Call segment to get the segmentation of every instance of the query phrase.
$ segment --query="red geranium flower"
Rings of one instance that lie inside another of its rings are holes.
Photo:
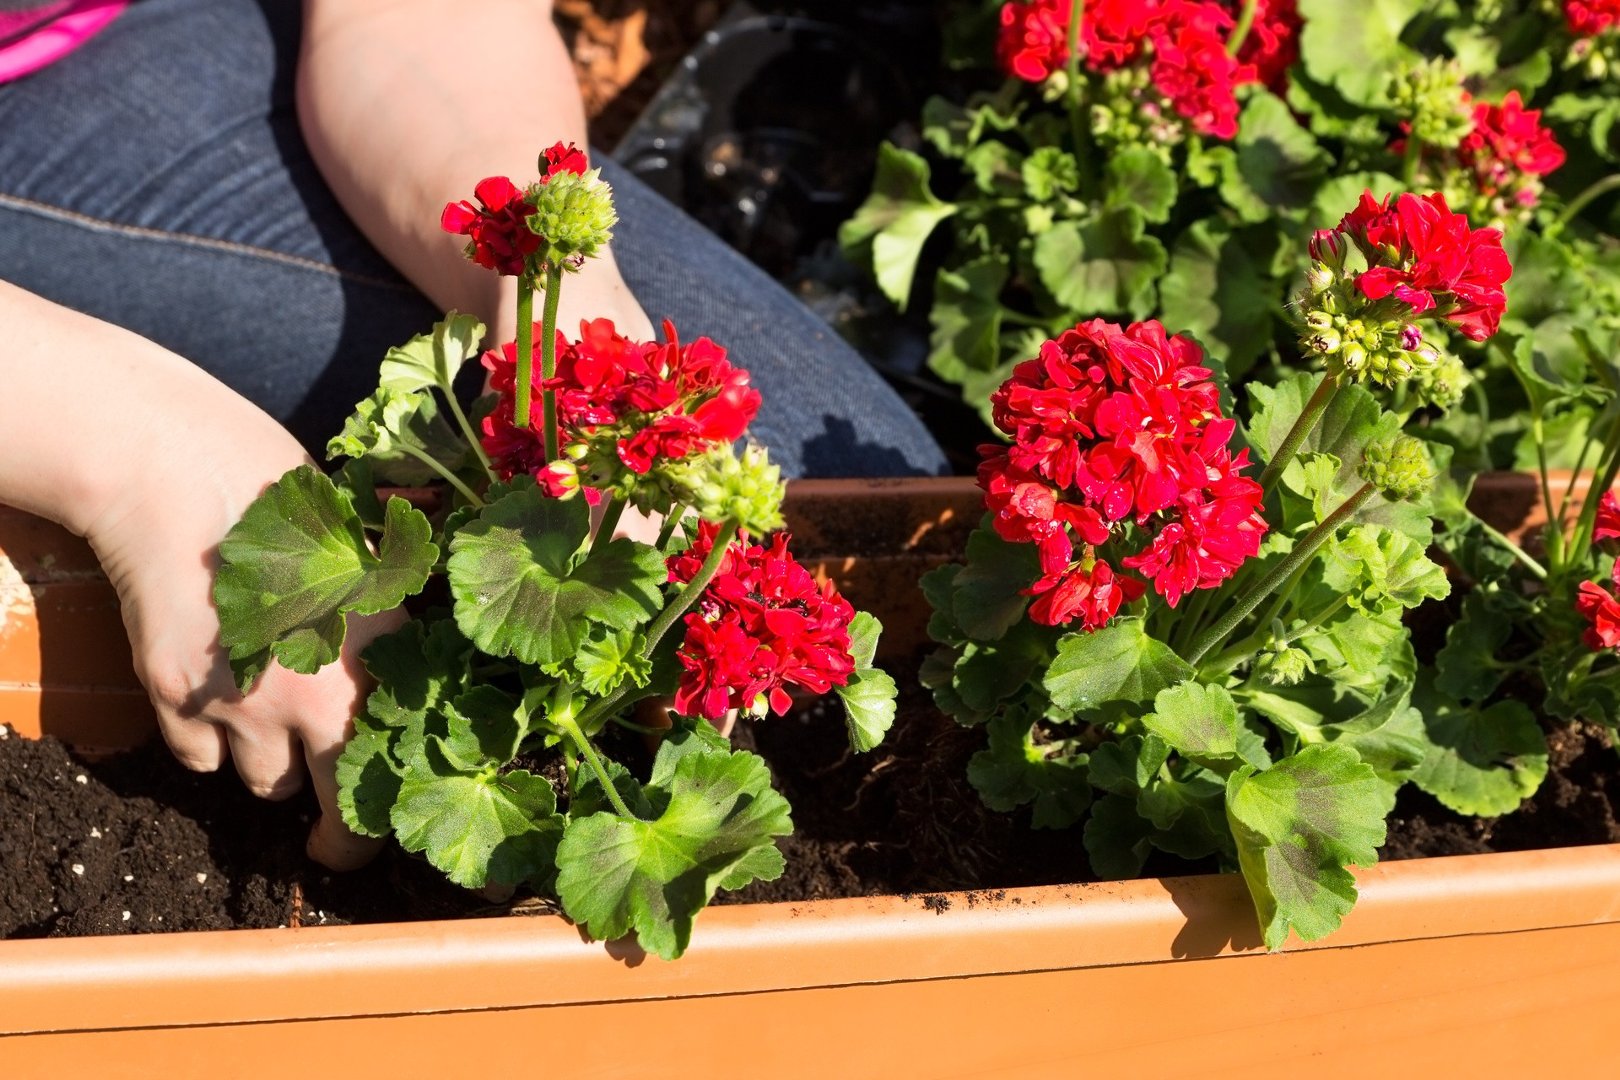
[[[1595,518],[1593,538],[1594,542],[1620,537],[1620,502],[1612,491],[1606,491],[1601,498]]]
[[[1249,32],[1238,53],[1238,60],[1254,67],[1257,80],[1280,94],[1286,90],[1287,72],[1298,57],[1298,37],[1303,24],[1297,9],[1297,0],[1258,0]],[[1242,8],[1244,0],[1227,0],[1227,10],[1235,16]]]
[[[529,228],[526,218],[533,210],[521,191],[509,178],[497,176],[484,179],[475,188],[478,207],[465,200],[446,204],[441,216],[441,228],[447,232],[470,237],[466,254],[475,263],[505,276],[517,276],[524,272],[527,258],[541,246],[542,239]]]
[[[1045,574],[1024,592],[1035,597],[1029,608],[1030,619],[1047,626],[1065,625],[1078,617],[1084,630],[1093,631],[1106,625],[1123,603],[1132,602],[1143,594],[1145,587],[1141,581],[1128,577],[1116,577],[1112,567],[1105,561],[1095,560],[1089,566],[1084,563],[1070,565],[1055,573]]]
[[[1356,280],[1362,294],[1375,301],[1391,295],[1418,313],[1440,308],[1438,313],[1472,340],[1481,341],[1495,333],[1507,304],[1503,285],[1511,274],[1511,266],[1502,246],[1502,233],[1494,228],[1471,229],[1465,216],[1451,212],[1442,194],[1388,196],[1381,204],[1365,191],[1356,209],[1342,219],[1337,229],[1357,243],[1370,265]]]
[[[1583,634],[1583,641],[1592,649],[1620,649],[1620,604],[1608,590],[1593,582],[1586,581],[1579,584],[1575,610],[1589,623]]]
[[[542,183],[561,172],[584,174],[588,169],[588,160],[586,154],[577,148],[575,144],[558,142],[543,152]]]
[[[847,630],[855,612],[830,581],[821,584],[788,552],[788,536],[778,533],[766,547],[738,539],[726,552],[719,571],[685,620],[686,636],[676,655],[684,670],[674,699],[677,712],[719,721],[729,709],[784,714],[791,703],[788,687],[797,686],[818,694],[847,683],[854,670]],[[705,521],[689,550],[667,560],[671,582],[690,582],[713,549],[718,527]]]
[[[1534,205],[1539,188],[1523,185],[1524,178],[1544,176],[1563,165],[1566,156],[1551,131],[1540,124],[1541,110],[1525,110],[1517,90],[1509,93],[1499,106],[1481,102],[1474,108],[1474,126],[1456,150],[1459,162],[1474,173],[1480,193],[1489,199],[1511,192],[1522,205]]]
[[[1236,137],[1239,108],[1235,96],[1237,86],[1256,81],[1256,68],[1227,54],[1225,41],[1233,26],[1232,18],[1219,4],[1189,0],[1169,0],[1161,6],[1151,31],[1154,54],[1150,70],[1155,87],[1168,98],[1177,113],[1189,120],[1194,130],[1224,139]]]
[[[1566,22],[1571,32],[1577,36],[1590,37],[1610,30],[1620,19],[1620,0],[1565,0],[1563,7]]]

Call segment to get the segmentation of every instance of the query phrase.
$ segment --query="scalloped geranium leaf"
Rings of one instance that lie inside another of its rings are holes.
[[[1008,542],[995,533],[988,517],[969,536],[966,547],[967,561],[951,582],[951,613],[957,625],[968,637],[981,642],[996,641],[1021,621],[1030,598],[1021,594],[1041,575],[1036,545]]]
[[[451,394],[455,377],[465,363],[478,355],[485,330],[483,323],[473,316],[452,312],[434,325],[430,333],[416,336],[405,344],[388,349],[380,367],[380,386],[387,389],[409,392],[435,387]]]
[[[430,392],[403,392],[382,386],[356,405],[355,412],[346,419],[343,431],[328,442],[328,457],[367,458],[378,477],[402,485],[422,485],[437,479],[441,474],[418,455],[424,455],[454,473],[468,462],[471,448],[440,412],[438,404]]]
[[[935,277],[933,302],[929,314],[931,329],[928,365],[941,378],[960,384],[970,373],[994,370],[1002,358],[1000,337],[1005,309],[999,299],[1009,275],[1007,255],[993,252],[954,268],[941,268]]]
[[[1207,219],[1191,225],[1177,241],[1160,288],[1161,317],[1166,325],[1194,335],[1213,357],[1223,361],[1231,379],[1244,374],[1272,345],[1283,286],[1245,244],[1246,233],[1236,236],[1221,219]]]
[[[1327,548],[1323,577],[1326,584],[1346,597],[1352,606],[1370,610],[1381,610],[1392,604],[1412,609],[1427,600],[1441,600],[1450,594],[1450,585],[1443,569],[1427,557],[1425,548],[1406,535],[1378,525],[1358,524],[1333,539]]]
[[[1026,710],[994,717],[987,726],[989,748],[973,755],[968,764],[968,778],[989,808],[1005,812],[1032,803],[1032,825],[1037,828],[1067,828],[1082,816],[1092,800],[1086,755],[1058,754],[1059,745],[1036,745],[1031,738],[1033,717]]]
[[[375,837],[385,837],[392,829],[390,814],[398,796],[402,779],[400,767],[393,760],[390,745],[396,736],[394,731],[379,725],[363,712],[356,720],[356,732],[345,745],[336,765],[338,788],[337,802],[343,820],[350,829],[360,834]]]
[[[1083,831],[1083,841],[1092,870],[1101,878],[1115,880],[1131,878],[1139,874],[1152,846],[1150,838],[1153,832],[1151,824],[1138,813],[1135,798],[1109,794],[1094,803]]]
[[[632,629],[650,619],[662,606],[661,588],[668,575],[657,549],[620,538],[592,552],[580,550],[589,530],[589,510],[583,500],[551,500],[532,487],[509,492],[486,507],[454,536],[447,566],[458,627],[485,652],[543,665],[565,661],[577,652],[594,622],[618,630]]]
[[[1152,309],[1155,299],[1155,283],[1168,264],[1167,251],[1158,239],[1145,233],[1145,219],[1135,207],[1116,207],[1083,224],[1071,221],[1059,222],[1036,238],[1032,258],[1041,283],[1061,306],[1084,314],[1125,313],[1138,317]]]
[[[1161,224],[1168,220],[1177,198],[1178,186],[1176,175],[1155,150],[1145,146],[1129,146],[1114,152],[1107,159],[1104,204],[1108,208],[1132,206],[1138,208],[1148,223]]]
[[[519,714],[518,702],[497,687],[478,684],[442,705],[448,731],[442,742],[443,749],[454,759],[469,764],[481,762],[504,765],[515,757],[525,732],[524,723]]]
[[[1549,754],[1546,738],[1532,711],[1519,701],[1502,701],[1484,708],[1462,706],[1436,693],[1422,696],[1422,716],[1431,744],[1429,753],[1412,776],[1413,782],[1452,810],[1465,815],[1490,817],[1512,812],[1538,789],[1548,772]]]
[[[1422,0],[1371,0],[1349,5],[1340,0],[1299,0],[1298,10],[1304,24],[1299,37],[1300,57],[1312,78],[1332,85],[1350,101],[1361,106],[1385,106],[1385,91],[1392,74],[1404,60],[1416,58],[1414,52],[1400,41],[1405,26],[1427,6]]]
[[[1220,188],[1223,198],[1245,221],[1258,222],[1274,216],[1300,213],[1310,205],[1311,198],[1333,159],[1319,144],[1311,133],[1300,125],[1285,102],[1270,92],[1259,88],[1251,94],[1240,116],[1234,155],[1227,160]]]
[[[611,813],[598,813],[570,822],[557,852],[557,891],[566,913],[597,939],[616,939],[634,932],[643,948],[668,960],[678,957],[687,947],[695,917],[719,888],[736,889],[755,879],[771,880],[780,875],[784,863],[774,839],[792,832],[788,803],[770,787],[770,773],[762,759],[750,754],[705,746],[682,754],[663,783],[650,784],[643,790],[659,815],[652,820],[628,820]]]
[[[851,749],[858,753],[867,752],[879,744],[892,726],[896,715],[898,689],[893,678],[881,669],[865,667],[852,674],[847,684],[836,689],[845,709],[847,733]]]
[[[652,676],[652,662],[645,654],[645,636],[633,630],[612,630],[597,626],[572,659],[583,688],[590,694],[604,696],[613,693],[627,678],[636,687],[645,687]]]
[[[465,686],[474,647],[448,619],[438,619],[428,624],[415,618],[396,631],[376,638],[361,655],[368,671],[378,683],[368,700],[367,713],[382,725],[398,728],[420,728],[424,717],[442,701],[456,696]]]
[[[1090,633],[1079,632],[1066,635],[1059,644],[1057,657],[1044,677],[1044,685],[1054,705],[1076,713],[1116,701],[1137,704],[1146,702],[1160,691],[1193,676],[1193,669],[1166,644],[1147,635],[1141,618],[1125,618]]]
[[[1226,790],[1226,815],[1237,845],[1238,860],[1258,913],[1266,947],[1279,949],[1292,931],[1305,941],[1317,940],[1336,929],[1355,902],[1356,888],[1348,866],[1373,866],[1386,834],[1385,819],[1394,806],[1394,790],[1348,747],[1331,744],[1311,745],[1263,771],[1244,765],[1229,777]]]
[[[1445,644],[1437,653],[1435,686],[1443,695],[1456,700],[1483,700],[1491,695],[1507,674],[1508,668],[1496,660],[1495,654],[1507,641],[1512,632],[1514,621],[1494,602],[1500,595],[1476,587],[1463,596],[1461,610],[1448,629]]]
[[[939,200],[930,189],[930,168],[925,158],[885,142],[880,148],[872,193],[839,230],[839,243],[854,261],[870,261],[879,287],[900,309],[905,310],[922,247],[939,223],[958,211],[957,205]]]
[[[1170,747],[1155,735],[1149,734],[1145,736],[1128,736],[1113,742],[1106,742],[1096,747],[1089,756],[1089,781],[1095,787],[1114,794],[1133,798],[1145,788],[1169,758]]]
[[[401,845],[408,851],[419,852],[457,884],[476,890],[491,882],[512,885],[527,883],[544,888],[555,866],[554,855],[564,820],[556,811],[555,793],[547,780],[522,769],[500,774],[494,761],[467,762],[449,752],[437,737],[426,740],[421,753],[410,761],[390,818]]]
[[[1143,726],[1161,739],[1177,752],[1193,761],[1215,767],[1240,760],[1239,741],[1240,723],[1237,707],[1230,693],[1221,686],[1200,684],[1192,679],[1161,691],[1155,696],[1153,711],[1142,718]]]
[[[273,658],[295,672],[312,673],[338,658],[345,635],[345,614],[379,614],[421,590],[439,554],[428,518],[399,497],[389,498],[377,555],[367,545],[364,528],[349,499],[324,474],[306,464],[291,470],[256,499],[219,545],[220,565],[213,590],[221,624],[220,641],[228,653],[241,690],[246,693]]]

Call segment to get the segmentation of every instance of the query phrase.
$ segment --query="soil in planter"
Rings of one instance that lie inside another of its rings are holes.
[[[233,773],[194,774],[177,765],[160,742],[104,761],[80,762],[55,740],[31,741],[8,734],[0,740],[0,937],[33,937],[465,917],[551,910],[541,902],[498,903],[452,886],[424,862],[389,844],[371,866],[351,874],[331,874],[304,858],[302,843],[316,807],[308,792],[274,805],[249,796]],[[741,724],[734,741],[765,756],[794,809],[796,834],[782,842],[788,870],[781,879],[721,897],[721,902],[769,902],[894,893],[921,895],[1092,880],[1077,830],[1031,830],[1027,813],[1002,814],[985,809],[965,778],[966,764],[983,739],[935,712],[921,689],[903,691],[901,717],[889,742],[869,755],[849,754],[836,708],[818,705],[785,718]],[[1602,730],[1584,727],[1551,732],[1551,770],[1539,793],[1515,815],[1481,821],[1459,817],[1409,786],[1400,797],[1383,857],[1391,859],[1620,841],[1620,771]],[[1203,872],[1211,868],[1157,855],[1144,872],[1152,875]],[[626,738],[609,750],[639,769],[637,743]]]

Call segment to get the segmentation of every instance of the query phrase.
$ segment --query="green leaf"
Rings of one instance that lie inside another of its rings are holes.
[[[477,519],[462,527],[451,542],[447,566],[458,628],[486,652],[544,665],[566,661],[578,651],[594,623],[619,630],[635,629],[662,608],[661,588],[668,576],[658,550],[621,538],[587,554],[580,551],[589,529],[589,511],[583,500],[551,500],[532,487],[513,491],[482,509]]]
[[[659,815],[653,820],[626,820],[610,813],[599,813],[571,822],[557,851],[557,891],[566,913],[597,939],[616,939],[634,931],[642,947],[668,960],[680,956],[689,942],[693,920],[720,887],[739,888],[751,880],[778,877],[784,864],[773,840],[792,831],[787,802],[770,787],[770,774],[763,761],[750,753],[705,749],[680,756],[666,782],[646,789]]]
[[[1032,739],[1034,716],[1033,710],[1019,710],[993,718],[987,726],[989,748],[973,755],[968,766],[968,778],[989,808],[1006,813],[1031,802],[1034,828],[1066,828],[1078,820],[1092,801],[1086,754],[1062,754],[1060,744],[1037,745]]]
[[[1266,946],[1280,949],[1291,930],[1305,941],[1317,940],[1336,929],[1355,901],[1356,891],[1348,866],[1373,866],[1386,832],[1384,819],[1394,807],[1394,790],[1349,748],[1330,744],[1309,746],[1261,772],[1247,765],[1233,773],[1226,784],[1227,818],[1237,845],[1239,863],[1257,908]]]
[[[933,304],[929,316],[931,326],[929,366],[940,377],[955,383],[961,383],[969,371],[992,371],[1001,359],[1000,337],[1004,310],[999,298],[1008,278],[1007,256],[999,252],[982,256],[954,269],[941,269],[936,276]]]
[[[852,260],[871,263],[879,288],[903,311],[907,305],[917,264],[926,241],[939,223],[956,212],[956,205],[939,200],[930,189],[930,169],[924,158],[886,142],[880,147],[873,192],[839,231],[839,243]]]
[[[440,478],[437,471],[404,448],[412,447],[454,473],[470,458],[470,450],[464,439],[440,414],[436,400],[428,392],[403,392],[382,386],[356,405],[356,411],[347,418],[342,433],[330,440],[326,449],[329,457],[367,458],[379,477],[402,485],[424,485]]]
[[[542,887],[552,871],[562,819],[556,812],[555,794],[548,781],[522,769],[500,774],[490,762],[479,762],[471,768],[451,757],[436,736],[426,741],[422,753],[410,762],[390,818],[400,843],[407,851],[420,852],[455,883],[475,890],[491,882],[512,885],[528,882]]]
[[[1110,702],[1143,703],[1161,691],[1193,676],[1193,669],[1165,644],[1146,635],[1141,618],[1125,618],[1092,633],[1073,633],[1061,639],[1056,659],[1045,675],[1044,686],[1055,706],[1072,712],[1093,709]]]
[[[1381,106],[1390,72],[1407,60],[1416,58],[1414,52],[1400,42],[1403,29],[1424,7],[1422,0],[1371,0],[1351,5],[1340,0],[1300,0],[1298,8],[1303,24],[1299,39],[1300,59],[1313,79],[1334,85],[1350,102],[1364,106]]]
[[[396,764],[401,765],[416,753],[426,733],[430,714],[436,714],[443,704],[459,695],[466,688],[473,647],[449,619],[437,619],[430,624],[413,619],[396,632],[376,638],[361,655],[377,686],[368,698],[365,717],[384,727],[400,730],[400,742],[394,747]]]
[[[876,653],[883,627],[880,621],[869,612],[857,611],[849,623],[848,629],[850,654],[857,670],[871,667],[875,661]]]
[[[1223,197],[1244,220],[1256,222],[1306,211],[1333,158],[1317,144],[1316,139],[1296,121],[1286,103],[1270,92],[1259,88],[1253,92],[1241,113],[1234,157],[1230,158],[1219,189]]]
[[[1488,817],[1509,813],[1536,792],[1546,775],[1549,761],[1545,737],[1531,710],[1519,701],[1502,701],[1485,708],[1464,706],[1434,693],[1421,698],[1431,750],[1411,779],[1416,785],[1459,814]]]
[[[1155,305],[1155,284],[1169,262],[1163,245],[1155,238],[1144,233],[1145,220],[1141,212],[1131,207],[1110,209],[1084,225],[1070,221],[1057,223],[1034,241],[1033,262],[1041,283],[1058,303],[1070,311],[1090,316],[1108,313],[1144,314]]]
[[[652,661],[645,656],[646,638],[633,630],[612,631],[599,626],[593,629],[591,636],[582,643],[572,662],[581,679],[581,685],[588,693],[599,696],[611,695],[627,678],[638,688],[645,687],[652,676]]]
[[[1220,775],[1205,769],[1195,769],[1181,777],[1168,778],[1162,774],[1154,777],[1138,797],[1137,811],[1155,827],[1150,839],[1154,846],[1183,858],[1198,859],[1219,852],[1231,853],[1231,842],[1224,812],[1224,781]]]
[[[968,637],[983,642],[996,641],[1022,620],[1030,599],[1022,594],[1040,575],[1039,557],[1035,545],[1004,540],[994,530],[987,516],[967,540],[967,563],[954,577],[952,611],[955,622]]]
[[[1171,331],[1192,333],[1213,357],[1225,363],[1229,378],[1244,374],[1272,346],[1275,324],[1274,310],[1281,302],[1281,285],[1219,219],[1208,219],[1193,224],[1178,239],[1160,288],[1161,319]]]
[[[253,503],[219,545],[220,565],[213,590],[221,625],[220,642],[228,651],[240,688],[245,694],[273,658],[295,672],[312,673],[338,658],[345,635],[345,614],[374,614],[393,608],[422,588],[439,555],[428,519],[398,496],[388,500],[378,556],[366,544],[364,528],[349,499],[311,465],[289,471]]]
[[[1134,207],[1148,223],[1163,223],[1168,221],[1177,198],[1177,180],[1175,174],[1154,149],[1138,146],[1128,146],[1109,156],[1106,168],[1104,208]]]
[[[1393,784],[1403,781],[1419,766],[1431,749],[1422,712],[1410,704],[1410,683],[1402,683],[1395,691],[1387,693],[1362,713],[1345,721],[1324,725],[1323,732],[1330,741],[1351,748],[1384,779]]]
[[[1228,691],[1217,685],[1207,685],[1189,680],[1160,691],[1154,698],[1154,711],[1141,717],[1144,727],[1185,757],[1200,763],[1228,761],[1239,757],[1238,743],[1240,724],[1236,705]]]
[[[866,752],[878,745],[892,725],[896,714],[897,687],[893,678],[883,671],[872,667],[857,669],[846,685],[836,689],[845,709],[847,730],[851,748],[856,752]]]
[[[1031,199],[1042,203],[1051,201],[1078,190],[1080,180],[1078,163],[1073,154],[1054,146],[1043,146],[1033,151],[1024,161],[1020,170],[1025,190]]]
[[[1351,606],[1368,611],[1382,610],[1393,604],[1405,608],[1415,608],[1427,600],[1441,600],[1450,594],[1450,585],[1443,569],[1426,557],[1426,548],[1409,537],[1379,525],[1356,525],[1333,539],[1326,549],[1324,579],[1327,585],[1347,597]]]
[[[414,337],[407,344],[389,349],[380,365],[380,385],[383,389],[411,393],[433,387],[452,394],[455,377],[465,363],[479,355],[486,327],[474,316],[452,312],[434,325],[430,333]]]
[[[361,836],[384,837],[391,831],[390,811],[398,798],[402,777],[390,754],[390,746],[395,734],[385,727],[378,726],[363,712],[356,720],[356,731],[346,744],[336,763],[339,811],[346,825]]]
[[[1495,659],[1496,652],[1509,638],[1514,623],[1492,604],[1493,594],[1477,586],[1464,596],[1459,614],[1446,631],[1446,644],[1437,653],[1435,687],[1445,697],[1458,701],[1483,700],[1493,693],[1507,672]]]
[[[517,701],[496,687],[478,684],[441,706],[447,722],[447,732],[440,745],[449,758],[472,769],[483,763],[491,763],[498,767],[509,763],[517,754],[519,745],[526,733],[523,721],[519,717]]]
[[[1168,759],[1171,748],[1154,734],[1142,736],[1133,735],[1099,745],[1089,754],[1088,777],[1092,786],[1117,795],[1134,797],[1149,786],[1153,778]]]
[[[1152,827],[1138,812],[1134,798],[1109,793],[1094,804],[1083,832],[1083,841],[1093,871],[1101,878],[1116,880],[1137,877],[1151,849]]]
[[[974,95],[966,105],[960,105],[936,94],[925,101],[922,112],[923,137],[944,156],[959,159],[980,142],[987,131],[1007,131],[1016,127],[1019,108],[1004,99],[1005,95]]]

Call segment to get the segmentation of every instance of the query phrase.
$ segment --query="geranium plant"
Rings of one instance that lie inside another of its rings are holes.
[[[929,630],[940,645],[923,670],[939,704],[962,723],[985,726],[988,744],[970,763],[970,778],[990,807],[1009,810],[1030,803],[1036,826],[1065,827],[1081,822],[1093,868],[1106,876],[1133,876],[1153,849],[1188,858],[1213,857],[1246,876],[1267,945],[1320,937],[1337,927],[1355,898],[1349,866],[1373,864],[1397,790],[1407,782],[1455,803],[1485,785],[1545,770],[1545,756],[1502,760],[1458,750],[1458,718],[1416,707],[1434,680],[1419,662],[1403,615],[1451,593],[1447,574],[1428,556],[1438,524],[1461,538],[1477,526],[1447,474],[1451,450],[1402,432],[1408,417],[1383,403],[1404,391],[1424,395],[1456,360],[1435,343],[1449,330],[1473,341],[1491,338],[1501,322],[1510,267],[1499,230],[1473,227],[1438,194],[1379,197],[1364,191],[1354,209],[1310,241],[1316,261],[1296,301],[1299,350],[1320,358],[1320,371],[1248,389],[1248,420],[1240,431],[1198,344],[1155,323],[1082,322],[1047,341],[991,395],[992,419],[1009,442],[984,446],[979,478],[989,513],[968,544],[965,563],[936,570],[923,583],[936,612]],[[1496,734],[1470,731],[1477,749]]]
[[[795,694],[837,693],[844,702],[851,748],[864,752],[881,740],[894,715],[894,681],[872,666],[880,626],[796,562],[780,529],[783,483],[761,447],[736,448],[761,399],[721,346],[704,338],[683,342],[666,322],[664,341],[630,341],[604,319],[585,323],[573,339],[554,326],[564,280],[607,243],[615,220],[609,189],[576,148],[558,145],[543,155],[539,180],[525,188],[496,176],[444,211],[443,228],[468,237],[467,257],[518,281],[516,340],[481,356],[492,390],[469,414],[452,390],[459,369],[478,354],[485,327],[457,313],[385,357],[378,391],[360,403],[329,451],[348,460],[332,478],[309,465],[290,471],[256,500],[222,543],[215,593],[222,640],[245,693],[271,662],[308,673],[339,658],[348,613],[378,613],[408,602],[414,618],[362,654],[377,683],[337,766],[343,819],[360,834],[390,834],[465,887],[524,886],[557,899],[563,911],[597,939],[634,934],[645,949],[671,959],[687,947],[694,918],[717,891],[780,875],[784,863],[774,841],[792,830],[789,810],[761,758],[733,749],[713,725],[733,711],[757,717],[786,712]],[[611,724],[643,736],[637,705],[661,700],[680,718],[662,737],[649,775],[638,776],[603,753],[600,739]],[[398,495],[380,501],[375,481],[447,484],[442,510],[431,516]],[[654,545],[614,535],[621,514],[630,506],[663,522]],[[545,298],[541,321],[531,320],[536,290]]]

